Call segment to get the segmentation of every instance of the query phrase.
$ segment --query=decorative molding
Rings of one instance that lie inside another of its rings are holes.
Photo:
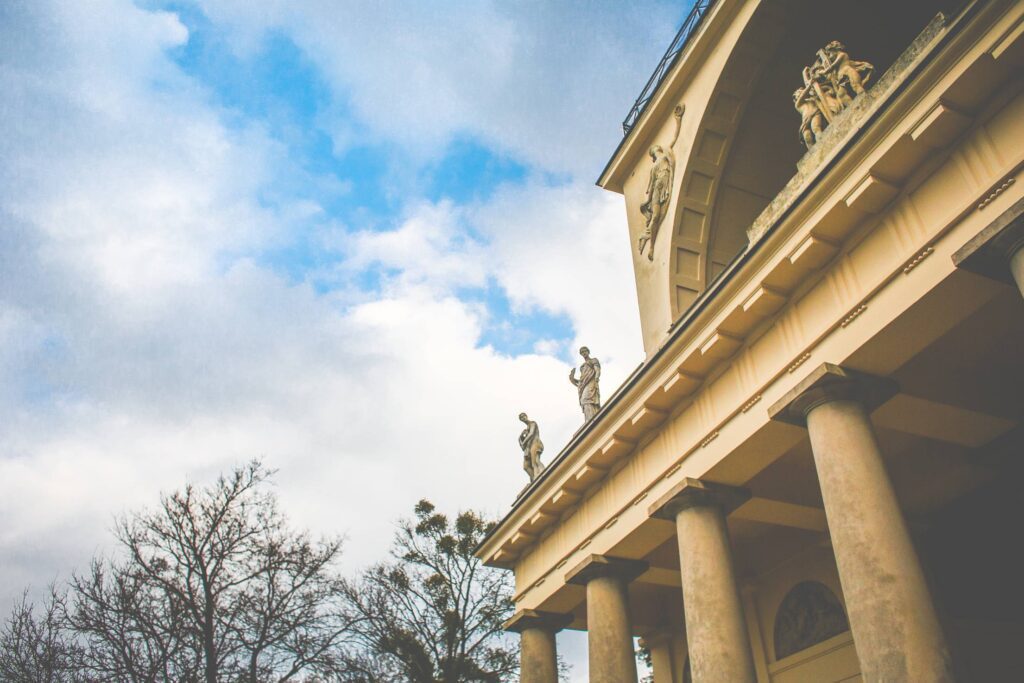
[[[701,441],[700,446],[701,448],[705,448],[719,436],[720,432],[716,430]]]
[[[999,196],[1004,191],[1014,184],[1017,180],[1013,177],[1009,177],[1002,182],[1002,183],[978,204],[977,208],[979,211],[983,210]]]
[[[741,409],[741,413],[746,413],[756,405],[762,398],[762,394],[758,394],[747,402]]]
[[[811,357],[811,352],[807,351],[795,360],[787,369],[787,373],[792,373],[796,370]]]
[[[850,312],[840,323],[840,327],[844,328],[853,322],[853,320],[860,316],[867,308],[867,304],[861,304]]]
[[[903,271],[904,274],[908,274],[924,260],[934,252],[934,247],[930,246],[920,252],[910,261],[904,266]]]

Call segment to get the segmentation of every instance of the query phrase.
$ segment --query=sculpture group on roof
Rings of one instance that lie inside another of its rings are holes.
[[[873,72],[874,68],[870,63],[851,59],[840,41],[832,41],[818,51],[816,61],[810,66],[804,68],[802,74],[804,84],[793,93],[794,106],[801,116],[800,137],[808,149],[814,145],[827,127],[856,97],[865,92],[865,87]]]

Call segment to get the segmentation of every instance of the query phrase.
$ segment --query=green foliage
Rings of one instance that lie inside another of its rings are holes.
[[[402,520],[394,541],[391,561],[372,566],[356,581],[345,582],[345,594],[357,619],[354,625],[362,652],[355,666],[360,670],[361,680],[371,683],[430,683],[493,682],[514,680],[519,669],[516,647],[500,627],[513,611],[511,579],[506,572],[484,567],[473,555],[473,551],[493,525],[473,512],[461,512],[453,522],[425,499],[414,506],[414,520]]]

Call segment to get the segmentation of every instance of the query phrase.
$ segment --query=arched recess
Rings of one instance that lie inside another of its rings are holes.
[[[782,28],[781,3],[763,3],[753,16],[728,60],[709,100],[685,165],[674,218],[670,260],[670,296],[673,320],[682,314],[707,286],[709,273],[707,265],[709,251],[711,218],[726,161],[748,100],[765,63],[764,55],[774,53]]]
[[[774,652],[776,661],[801,651],[849,630],[849,624],[843,607],[839,600],[829,588],[817,581],[805,581],[795,585],[785,596],[776,614],[774,626]]]
[[[795,173],[797,163],[805,150],[798,135],[799,117],[792,105],[792,93],[801,83],[801,69],[814,61],[817,51],[833,38],[846,43],[852,57],[874,63],[876,81],[946,3],[935,0],[862,0],[856,3],[837,3],[824,9],[820,2],[808,0],[763,0],[752,16],[730,56],[705,108],[682,172],[673,222],[669,280],[673,320],[683,314],[697,297],[746,245],[746,230]]]

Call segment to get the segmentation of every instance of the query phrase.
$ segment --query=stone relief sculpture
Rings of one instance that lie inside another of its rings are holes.
[[[645,200],[640,209],[645,219],[645,226],[638,240],[638,252],[643,255],[645,246],[649,244],[648,255],[649,260],[653,260],[654,243],[659,228],[667,213],[671,197],[675,160],[672,150],[679,136],[684,107],[680,105],[675,108],[674,115],[676,122],[674,135],[667,149],[657,144],[651,146],[648,153],[652,160]]]
[[[781,659],[848,630],[849,624],[843,608],[836,595],[824,585],[815,581],[804,581],[794,586],[784,598],[777,612],[774,629],[774,644],[776,660]]]
[[[578,350],[584,361],[579,369],[579,378],[576,377],[576,367],[570,371],[569,379],[571,383],[577,387],[580,405],[584,415],[584,423],[589,422],[598,413],[600,406],[599,382],[601,371],[600,362],[595,358],[591,357],[589,349],[584,346]]]
[[[539,428],[536,422],[529,419],[526,413],[520,413],[518,417],[526,426],[519,436],[519,444],[523,454],[523,466],[532,483],[544,470],[544,466],[540,460],[544,447],[539,434]]]
[[[859,95],[865,92],[865,87],[873,72],[874,68],[870,63],[851,59],[840,41],[830,41],[818,54],[814,64],[804,68],[802,73],[804,85],[793,93],[794,108],[801,114],[800,135],[806,147],[810,148],[820,137],[825,128]]]

